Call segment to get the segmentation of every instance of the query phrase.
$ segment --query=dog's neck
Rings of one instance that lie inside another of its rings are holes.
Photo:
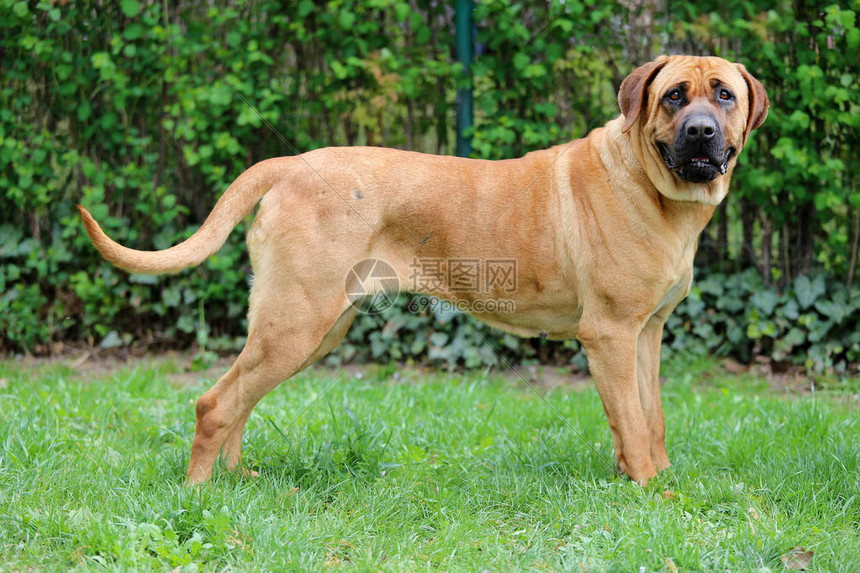
[[[718,196],[721,200],[728,190],[731,171],[706,185],[683,184],[691,187],[689,200],[681,200],[667,196],[660,188],[668,186],[669,178],[677,177],[662,166],[662,161],[655,149],[652,156],[644,156],[652,151],[633,144],[635,138],[640,137],[636,127],[628,133],[622,133],[623,116],[606,124],[596,142],[598,152],[605,166],[610,185],[614,190],[635,188],[645,191],[634,196],[628,195],[624,198],[640,216],[650,213],[649,221],[660,221],[683,243],[695,242],[711,218],[719,201],[714,201]],[[706,201],[697,200],[707,196]],[[672,184],[677,186],[677,180]]]

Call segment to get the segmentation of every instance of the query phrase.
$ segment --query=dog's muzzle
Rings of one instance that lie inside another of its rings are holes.
[[[736,152],[733,147],[726,148],[724,134],[718,121],[709,114],[696,114],[686,118],[677,131],[671,146],[659,140],[656,145],[668,169],[672,170],[685,180],[698,183],[708,182],[727,172],[729,162]]]

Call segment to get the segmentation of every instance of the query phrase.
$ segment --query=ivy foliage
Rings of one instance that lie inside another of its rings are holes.
[[[255,161],[331,145],[379,145],[453,154],[456,88],[468,81],[453,54],[453,8],[444,2],[419,3],[401,0],[349,0],[313,1],[233,0],[216,5],[145,0],[0,0],[0,293],[0,349],[47,354],[74,340],[105,347],[195,346],[208,351],[234,351],[242,345],[250,270],[239,227],[222,250],[197,268],[171,277],[129,276],[98,259],[76,217],[75,204],[85,203],[113,238],[139,249],[165,248],[191,235],[228,184]],[[749,141],[727,202],[703,237],[697,287],[666,328],[670,348],[726,354],[749,360],[757,353],[819,369],[842,368],[857,360],[858,303],[854,279],[860,230],[858,45],[858,0],[817,4],[754,1],[672,2],[668,13],[634,3],[579,0],[564,2],[483,0],[475,8],[476,59],[471,67],[475,98],[474,155],[496,160],[580,137],[616,114],[615,95],[623,77],[635,66],[663,52],[713,54],[744,63],[767,87],[772,103],[769,122]],[[522,340],[494,331],[459,314],[411,313],[407,298],[383,316],[361,315],[333,359],[426,360],[471,367],[533,358],[565,363],[584,359],[576,344]]]
[[[729,276],[713,273],[695,282],[689,297],[682,302],[666,325],[668,349],[703,355],[730,356],[746,363],[758,356],[768,357],[783,366],[801,366],[810,371],[845,373],[860,360],[860,288],[847,289],[842,283],[830,280],[823,274],[803,275],[796,278],[788,288],[780,289],[766,286],[761,277],[754,269]]]

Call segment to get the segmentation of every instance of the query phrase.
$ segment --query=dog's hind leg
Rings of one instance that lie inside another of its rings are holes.
[[[342,245],[368,242],[371,231],[362,227],[360,233],[334,219],[327,203],[319,199],[307,182],[287,173],[282,186],[273,188],[266,196],[247,237],[248,250],[255,275],[250,295],[248,316],[249,332],[246,346],[230,369],[197,403],[197,425],[188,471],[188,483],[199,483],[208,479],[220,452],[229,468],[234,469],[239,465],[243,430],[250,413],[260,399],[277,386],[333,349],[345,335],[357,311],[350,306],[345,283],[358,253]]]
[[[325,336],[317,348],[298,369],[296,372],[300,372],[330,352],[339,344],[346,334],[357,312],[356,308],[351,306],[342,313],[335,324]],[[256,402],[246,404],[230,431],[223,448],[222,457],[231,471],[236,469],[241,464],[241,451],[244,428],[251,412],[262,395],[258,395]]]
[[[314,297],[316,301],[327,301],[327,305],[313,305],[307,298],[299,296],[300,284],[292,295],[267,299],[252,292],[251,311],[249,315],[249,336],[245,348],[227,373],[197,401],[197,426],[188,469],[188,482],[192,484],[204,482],[210,477],[215,462],[223,447],[227,466],[234,469],[239,463],[243,428],[251,411],[261,398],[285,380],[306,367],[335,347],[344,336],[356,312],[350,307],[344,310],[344,292],[332,292],[325,296]],[[290,300],[295,301],[286,308],[278,305]],[[254,298],[262,300],[261,304],[254,305]]]

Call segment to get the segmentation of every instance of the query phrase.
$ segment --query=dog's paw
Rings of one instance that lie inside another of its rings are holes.
[[[649,480],[657,475],[657,471],[654,469],[653,465],[649,465],[636,471],[629,468],[621,462],[618,462],[616,466],[616,471],[619,476],[625,476],[629,479],[637,483],[641,486],[646,486]]]
[[[236,470],[242,477],[249,478],[256,478],[260,476],[259,472],[243,467],[241,467]]]

